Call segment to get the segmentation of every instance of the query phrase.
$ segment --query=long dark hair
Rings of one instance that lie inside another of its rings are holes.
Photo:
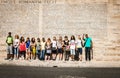
[[[48,37],[47,42],[51,42],[51,39],[49,38]]]
[[[26,43],[31,40],[30,39],[29,37],[28,37],[27,36]]]
[[[21,36],[20,41],[20,43],[24,42],[25,40],[23,36]]]
[[[73,34],[71,37],[71,40],[75,40],[75,36]]]
[[[31,40],[32,43],[35,43],[35,39],[34,36]]]

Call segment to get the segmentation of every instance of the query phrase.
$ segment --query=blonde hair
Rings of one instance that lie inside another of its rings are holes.
[[[19,39],[19,35],[15,35],[15,38],[18,39]]]

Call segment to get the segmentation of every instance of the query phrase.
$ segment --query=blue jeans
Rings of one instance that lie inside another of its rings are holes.
[[[81,56],[82,54],[82,48],[77,48],[77,49],[80,54]]]
[[[91,58],[90,54],[91,56],[90,51],[90,47],[85,47],[85,56],[86,62],[88,58],[90,62]]]
[[[75,49],[71,49],[70,51],[71,55],[75,55]]]
[[[40,59],[43,60],[44,60],[45,56],[45,50],[41,50]]]
[[[18,53],[19,50],[17,46],[15,49],[14,47],[14,56],[15,54],[17,58],[18,56],[19,51]]]
[[[37,50],[36,48],[36,54],[40,55],[40,50]]]
[[[40,58],[40,50],[36,50],[36,54],[38,58],[39,60]]]

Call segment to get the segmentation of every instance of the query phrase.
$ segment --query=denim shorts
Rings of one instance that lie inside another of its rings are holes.
[[[62,48],[58,48],[58,53],[63,53]]]
[[[81,55],[82,53],[82,48],[78,48],[78,51]]]
[[[71,55],[75,55],[75,49],[70,49],[70,51]]]

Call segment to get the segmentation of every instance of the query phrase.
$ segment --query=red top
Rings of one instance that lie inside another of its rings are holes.
[[[23,43],[20,43],[19,48],[20,51],[26,51],[26,47],[25,42],[21,42]]]

